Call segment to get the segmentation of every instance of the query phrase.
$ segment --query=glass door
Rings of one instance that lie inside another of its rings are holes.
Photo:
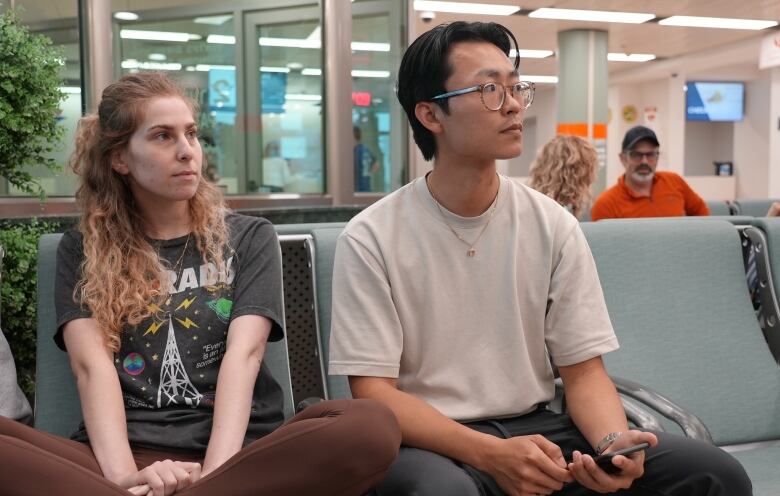
[[[246,194],[292,193],[301,194],[323,194],[325,190],[323,123],[322,39],[319,7],[304,7],[245,14],[244,20],[245,84],[247,118],[246,149],[247,153],[246,180]]]
[[[388,0],[365,0],[352,2],[352,108],[353,136],[355,140],[354,157],[355,180],[354,191],[358,196],[365,193],[387,193],[398,188],[407,182],[406,144],[407,140],[407,122],[395,95],[394,84],[405,45],[404,12],[399,2]]]

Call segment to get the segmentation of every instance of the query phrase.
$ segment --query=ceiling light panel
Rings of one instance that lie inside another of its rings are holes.
[[[657,57],[653,54],[640,54],[632,53],[634,54],[618,53],[608,53],[607,57],[608,61],[617,62],[645,62],[653,60]]]
[[[468,14],[478,14],[500,16],[505,16],[514,14],[522,8],[515,5],[474,3],[442,1],[414,0],[414,9],[418,11],[427,11]]]
[[[647,13],[638,13],[611,11],[583,10],[571,9],[549,8],[540,8],[528,14],[531,18],[579,21],[600,22],[625,23],[638,24],[643,23],[655,18],[655,14]]]
[[[192,40],[197,40],[201,39],[201,36],[195,34],[179,32],[152,31],[142,30],[138,30],[122,29],[120,32],[120,37],[124,39],[132,39],[158,41],[185,42]]]
[[[554,84],[558,83],[558,76],[530,75],[521,75],[520,78],[521,81],[525,81],[537,83],[541,83]]]
[[[725,18],[705,17],[683,16],[672,16],[657,22],[662,25],[690,27],[753,30],[760,30],[779,25],[777,21]]]
[[[216,44],[228,44],[235,45],[235,36],[227,35],[220,35],[212,34],[207,36],[207,43]]]
[[[134,21],[139,19],[139,15],[135,13],[131,12],[115,12],[114,14],[114,18],[121,20],[130,21]]]
[[[546,58],[552,56],[554,53],[554,51],[550,50],[520,49],[519,54],[521,58]],[[511,49],[508,57],[513,58],[517,55],[517,51],[515,49]]]

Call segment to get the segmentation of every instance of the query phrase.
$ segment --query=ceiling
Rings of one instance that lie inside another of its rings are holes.
[[[525,14],[537,8],[546,7],[652,13],[659,17],[682,15],[774,20],[780,20],[780,0],[644,0],[524,0],[517,2],[510,0],[469,0],[475,3],[502,3],[519,5],[523,10],[517,15],[493,17],[488,16],[438,13],[432,22],[423,23],[418,12],[411,11],[414,21],[409,30],[418,34],[440,23],[458,20],[494,20],[507,26],[515,33],[521,48],[557,50],[557,32],[572,29],[595,29],[608,31],[609,52],[653,53],[660,59],[645,63],[609,62],[610,80],[624,73],[638,72],[651,73],[651,68],[668,66],[668,60],[685,60],[693,54],[715,52],[721,47],[735,46],[744,47],[737,57],[725,60],[723,70],[731,77],[749,78],[757,73],[758,42],[769,30],[755,31],[664,26],[653,22],[641,24],[618,24],[547,20],[530,18]],[[23,22],[30,23],[75,18],[77,0],[15,0],[16,5],[24,7]],[[180,7],[211,3],[205,0],[112,0],[112,9],[139,12],[149,9]],[[522,74],[545,75],[557,75],[555,56],[544,59],[523,59],[521,67]],[[222,1],[228,11],[232,5],[267,7],[275,5],[274,0],[238,1]],[[6,7],[11,0],[4,0]],[[390,0],[394,5],[397,0]]]
[[[432,22],[424,23],[420,18],[419,12],[415,12],[414,32],[421,33],[440,23],[461,20],[494,20],[510,28],[517,38],[521,49],[557,50],[557,32],[572,29],[585,29],[606,30],[608,34],[608,48],[610,52],[655,54],[660,60],[644,63],[609,62],[610,79],[622,72],[635,70],[642,65],[663,65],[663,60],[681,57],[752,39],[762,39],[769,30],[757,31],[677,27],[660,25],[654,22],[639,24],[619,24],[538,19],[527,17],[527,12],[543,7],[649,13],[662,17],[681,15],[772,20],[780,20],[780,0],[657,0],[524,0],[519,2],[500,0],[468,0],[473,3],[502,3],[518,5],[523,9],[520,14],[492,17],[477,15],[438,13]],[[555,56],[544,59],[524,59],[521,63],[522,74],[545,75],[557,75]],[[745,53],[741,62],[744,66],[740,74],[744,77],[756,72],[758,55],[756,50]],[[733,61],[729,61],[730,72],[734,73]]]

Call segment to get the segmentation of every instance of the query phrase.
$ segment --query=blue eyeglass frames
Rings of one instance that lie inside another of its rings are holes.
[[[513,96],[520,104],[523,109],[529,108],[533,100],[535,89],[535,84],[531,82],[521,81],[509,86],[507,86],[492,82],[452,91],[435,96],[430,100],[435,101],[474,92],[480,92],[480,96],[484,107],[491,111],[497,111],[501,109],[505,102],[507,89],[511,91]]]

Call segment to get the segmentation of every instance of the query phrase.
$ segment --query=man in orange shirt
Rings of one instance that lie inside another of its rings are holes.
[[[617,184],[602,193],[592,207],[591,217],[594,221],[607,218],[694,216],[709,216],[709,210],[705,203],[678,174],[667,171],[656,171],[659,154],[659,142],[653,130],[643,126],[635,126],[626,132],[623,141],[620,156],[621,161],[626,171],[618,180]]]

